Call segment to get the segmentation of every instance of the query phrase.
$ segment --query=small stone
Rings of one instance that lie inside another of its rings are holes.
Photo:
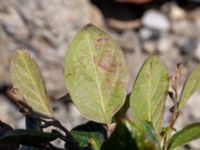
[[[157,47],[158,52],[162,53],[160,54],[165,54],[173,49],[173,41],[172,37],[170,37],[166,35],[165,35],[161,37],[158,42]]]
[[[152,40],[153,41],[147,41],[143,43],[143,50],[148,53],[152,54],[156,52],[156,42]]]
[[[124,31],[118,41],[120,42],[118,42],[122,48],[125,52],[130,52],[130,53],[132,52],[141,51],[140,43],[137,35],[134,31],[130,30],[126,30],[128,31]]]
[[[160,35],[158,31],[156,30],[154,30],[146,28],[142,28],[139,32],[139,33],[141,40],[145,41],[150,40],[155,40],[159,39]]]
[[[182,8],[174,4],[174,5],[171,6],[170,17],[172,20],[183,19],[185,17],[186,13]]]
[[[156,52],[157,46],[157,41],[160,37],[160,32],[157,31],[159,30],[144,28],[142,28],[139,32],[140,38],[142,45],[142,49],[146,52],[151,54]]]
[[[161,31],[168,31],[170,28],[170,23],[167,17],[158,11],[152,10],[150,10],[146,12],[145,13],[142,18],[142,24],[147,27],[153,29]]]
[[[188,19],[182,19],[174,21],[173,21],[171,25],[172,32],[179,35],[189,37],[199,36],[199,34],[198,30],[199,30],[193,21]]]
[[[139,32],[140,38],[143,40],[147,40],[151,38],[152,34],[151,30],[146,28],[142,28]]]
[[[188,39],[184,44],[181,49],[182,54],[188,55],[189,56],[193,56],[194,53],[197,47],[197,40],[192,38],[190,39]]]

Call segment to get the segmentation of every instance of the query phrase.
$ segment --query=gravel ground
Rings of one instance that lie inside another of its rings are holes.
[[[84,0],[73,0],[69,1],[57,0],[35,0],[31,1],[23,0],[0,0],[0,92],[0,116],[1,120],[17,128],[24,127],[24,118],[8,101],[5,96],[5,92],[4,87],[11,85],[9,69],[10,60],[14,51],[19,48],[23,48],[29,50],[38,62],[47,83],[47,90],[53,102],[53,106],[55,110],[55,115],[67,128],[71,128],[76,125],[86,121],[72,104],[66,105],[55,100],[67,93],[63,83],[63,63],[65,54],[70,43],[76,33],[85,25],[90,22],[105,30],[115,38],[123,49],[131,77],[129,89],[131,89],[133,83],[136,75],[143,62],[150,54],[155,53],[159,54],[160,58],[166,66],[170,74],[173,75],[175,68],[177,62],[183,62],[185,67],[182,79],[183,82],[187,74],[193,67],[199,63],[200,59],[200,11],[199,7],[189,9],[181,7],[176,2],[170,2],[157,6],[151,5],[148,7],[141,7],[137,13],[133,11],[136,6],[120,4],[108,5],[94,1]],[[193,96],[182,112],[181,116],[176,125],[176,129],[180,129],[191,122],[199,122],[200,118],[198,105],[200,107],[200,93],[196,92]],[[191,143],[192,149],[199,149],[199,141]],[[166,111],[170,108],[172,104],[168,103]],[[182,82],[180,82],[179,92],[181,90]]]

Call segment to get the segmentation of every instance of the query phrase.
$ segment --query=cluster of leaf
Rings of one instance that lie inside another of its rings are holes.
[[[174,150],[200,137],[200,123],[192,124],[177,132],[171,137],[174,125],[179,115],[181,110],[189,98],[200,86],[200,67],[199,65],[191,72],[186,81],[180,95],[178,95],[177,85],[181,74],[182,65],[178,63],[174,77],[169,77],[167,72],[164,66],[156,55],[150,56],[143,64],[138,74],[131,93],[127,93],[129,78],[127,68],[122,51],[116,42],[107,34],[93,25],[89,24],[82,29],[73,40],[71,45],[68,50],[65,61],[65,83],[74,104],[84,117],[91,120],[87,123],[76,127],[70,131],[61,125],[53,116],[49,99],[45,87],[44,81],[40,71],[37,65],[27,52],[23,51],[17,51],[12,60],[11,65],[11,75],[13,83],[13,89],[10,93],[10,98],[12,101],[26,117],[26,129],[13,129],[7,124],[0,122],[0,147],[6,150],[10,149],[15,150],[19,149],[28,150],[50,149],[61,150],[125,150]],[[163,128],[163,122],[165,105],[167,94],[172,99],[174,106],[170,109],[172,116],[168,126]],[[65,142],[64,147],[60,148],[52,144],[55,139],[59,139]],[[129,107],[131,111],[132,118],[125,117],[125,113]],[[45,133],[44,128],[53,127],[51,131]],[[170,85],[172,90],[168,91]]]

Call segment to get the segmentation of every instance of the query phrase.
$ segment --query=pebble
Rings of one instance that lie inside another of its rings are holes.
[[[158,40],[160,37],[160,33],[156,30],[146,28],[142,28],[141,30],[140,28],[139,35],[141,40],[143,41],[154,40]]]
[[[194,21],[187,19],[182,19],[174,21],[173,20],[171,28],[173,33],[176,34],[178,34],[182,36],[190,37],[199,36],[199,32],[197,31],[199,30],[195,24]]]
[[[155,10],[150,10],[146,11],[142,18],[142,24],[147,27],[153,29],[158,30],[164,32],[169,30],[170,28],[170,22],[168,18],[160,12]]]
[[[187,40],[183,45],[181,49],[182,54],[188,55],[189,56],[193,56],[194,53],[197,47],[197,43],[196,39],[192,38],[191,38]]]
[[[118,42],[119,44],[125,52],[129,52],[129,53],[141,51],[140,40],[139,42],[138,36],[134,31],[130,30],[125,30],[127,31],[124,31],[120,37],[119,39],[118,37]]]
[[[160,38],[160,32],[158,30],[146,28],[147,27],[143,27],[141,30],[140,28],[139,35],[142,45],[142,49],[146,52],[151,54],[156,52],[157,48],[157,42]]]
[[[152,30],[146,28],[142,28],[141,30],[140,28],[139,35],[142,40],[147,40],[151,38],[153,33],[152,34]]]
[[[177,3],[173,2],[168,2],[170,3],[166,3],[162,6],[161,7],[161,12],[167,15],[172,22],[177,20],[186,18],[186,11],[184,9],[177,5]]]
[[[182,8],[177,5],[175,5],[175,4],[171,6],[170,17],[172,20],[182,19],[185,18],[186,14],[186,13]]]
[[[160,54],[165,54],[172,50],[173,49],[173,45],[174,43],[172,37],[168,36],[169,35],[165,35],[163,36],[158,40],[157,47],[158,52],[162,53]]]
[[[156,52],[156,48],[157,46],[156,41],[150,40],[152,41],[147,41],[143,43],[143,50],[148,53],[151,54],[155,53]]]

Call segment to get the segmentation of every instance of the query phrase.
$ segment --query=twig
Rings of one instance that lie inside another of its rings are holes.
[[[178,82],[180,78],[182,69],[182,63],[178,63],[176,69],[175,75],[176,76],[172,77],[172,88],[174,92],[169,92],[170,97],[173,101],[174,105],[173,107],[173,111],[171,110],[173,113],[173,114],[170,120],[170,124],[165,135],[164,136],[163,146],[163,150],[167,150],[168,146],[168,142],[169,138],[171,135],[171,133],[174,127],[174,125],[180,113],[179,109],[178,94]]]

